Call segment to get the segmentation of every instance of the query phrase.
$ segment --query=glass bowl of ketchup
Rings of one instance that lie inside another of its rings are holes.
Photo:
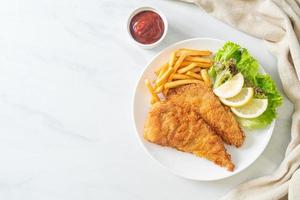
[[[127,22],[127,29],[130,36],[134,42],[135,43],[143,48],[148,49],[152,48],[158,45],[165,37],[167,32],[168,26],[167,20],[165,16],[159,11],[153,8],[149,7],[142,7],[133,11],[130,16]]]

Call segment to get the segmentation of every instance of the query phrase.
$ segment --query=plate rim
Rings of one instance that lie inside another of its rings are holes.
[[[232,174],[229,174],[225,176],[217,178],[213,178],[201,179],[183,175],[170,168],[166,166],[158,160],[151,154],[143,143],[139,135],[139,134],[136,121],[136,106],[135,108],[136,102],[137,90],[142,79],[143,75],[148,68],[151,63],[161,54],[166,51],[173,48],[178,45],[195,40],[211,40],[224,43],[227,41],[223,40],[214,38],[204,37],[194,37],[196,38],[191,38],[183,40],[173,43],[165,48],[164,48],[153,56],[152,57],[146,64],[144,68],[140,74],[138,79],[135,84],[133,97],[132,104],[133,107],[132,112],[133,122],[134,120],[135,135],[138,139],[138,143],[142,146],[142,148],[146,153],[153,160],[157,163],[163,168],[175,175],[185,179],[197,181],[211,182],[214,181],[223,180],[234,176],[239,174],[244,171],[255,163],[257,160],[263,153],[266,149],[270,142],[271,138],[273,135],[276,119],[274,119],[270,125],[269,125],[272,130],[267,139],[266,145],[262,148],[261,152],[258,153],[257,156],[249,165],[237,172]],[[264,71],[263,67],[261,65],[260,68]]]

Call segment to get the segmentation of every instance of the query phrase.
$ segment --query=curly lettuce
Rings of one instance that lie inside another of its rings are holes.
[[[282,97],[277,88],[274,82],[271,77],[267,74],[263,74],[259,73],[259,64],[257,60],[251,56],[247,49],[243,48],[236,44],[232,42],[227,42],[216,54],[214,58],[214,66],[210,69],[209,73],[211,77],[215,80],[214,87],[218,86],[227,80],[233,75],[232,70],[228,70],[228,63],[232,63],[233,59],[237,70],[243,74],[245,81],[245,85],[253,87],[255,90],[255,98],[268,98],[268,106],[266,110],[263,114],[256,118],[251,119],[239,118],[238,119],[242,126],[248,128],[253,129],[258,128],[262,128],[268,125],[275,119],[277,114],[276,110],[282,103]]]

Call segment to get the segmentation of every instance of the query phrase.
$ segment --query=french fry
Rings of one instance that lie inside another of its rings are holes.
[[[173,71],[173,68],[168,68],[165,73],[160,76],[162,77],[158,77],[157,81],[155,83],[155,89],[157,88],[165,82],[166,82]]]
[[[164,87],[164,88],[162,92],[164,96],[167,96],[169,89],[165,88],[165,84]]]
[[[167,95],[169,91],[169,89],[167,87],[166,89],[164,84],[164,88],[162,92],[164,96],[168,96]]]
[[[211,85],[211,81],[207,71],[206,69],[202,69],[201,71],[201,75],[205,83],[210,86]]]
[[[153,81],[153,87],[149,80],[145,80],[145,83],[151,95],[151,103],[164,100],[164,96],[159,97],[158,94],[162,93],[166,96],[168,93],[169,89],[177,87],[182,85],[194,83],[199,83],[203,81],[209,84],[211,84],[209,77],[206,70],[205,71],[201,70],[211,67],[212,63],[211,59],[206,56],[210,56],[213,53],[207,50],[184,49],[180,49],[171,53],[171,54],[167,63],[165,63],[157,69],[155,71],[156,77]],[[200,71],[200,74],[195,73]]]
[[[199,73],[201,70],[201,68],[197,67],[192,70],[192,71],[196,73]]]
[[[175,75],[174,73],[173,79],[180,80],[191,79],[193,78],[189,76],[184,74],[180,74],[176,73]]]
[[[199,83],[203,81],[197,80],[192,79],[190,80],[180,80],[169,82],[164,85],[165,88],[168,89],[175,88],[179,86],[193,83]]]
[[[173,52],[170,57],[170,59],[168,65],[169,67],[173,67],[176,61],[176,54],[177,53]]]
[[[197,62],[183,61],[180,66],[180,68],[184,67],[190,64],[194,63],[198,66],[196,67],[205,68],[210,68],[212,64],[213,63],[203,63]]]
[[[157,102],[152,96],[150,102],[152,104],[153,104]]]
[[[164,84],[161,85],[155,89],[155,93],[161,93],[162,92],[164,88]]]
[[[190,64],[193,63],[188,61],[183,61],[180,66],[179,68],[185,67]]]
[[[156,72],[155,70],[155,73],[157,76],[158,79],[168,68],[169,64],[167,63],[166,63],[164,64],[159,68],[158,68]]]
[[[152,86],[151,85],[150,81],[147,79],[146,78],[145,83],[147,87],[150,92],[151,96],[152,96],[151,103],[154,103],[160,101],[159,97],[158,96],[154,91]]]
[[[202,76],[192,71],[189,71],[185,73],[187,74],[187,75],[200,80],[203,80]]]
[[[184,59],[185,59],[186,55],[186,53],[185,55],[184,53],[180,55],[175,64],[173,69],[174,69],[173,73],[170,75],[167,81],[168,82],[172,81],[173,79],[174,74],[176,73]],[[166,88],[163,92],[164,96],[165,94],[165,97],[168,92],[168,88]]]
[[[161,71],[161,70],[165,69],[166,70],[168,66],[168,63],[164,63],[163,65],[158,68],[154,71],[157,76],[158,76]]]
[[[211,59],[206,58],[198,57],[187,56],[185,59],[185,61],[196,62],[204,63],[208,63],[211,64],[212,63]]]
[[[181,64],[185,58],[187,56],[184,54],[182,54],[178,59],[175,64],[174,67],[174,73],[176,73],[178,69],[181,65]]]
[[[190,49],[182,48],[184,49],[179,49],[177,53],[176,52],[176,56],[179,56],[184,53],[185,54],[188,56],[208,56],[212,54],[212,52],[211,51],[203,50],[198,50]]]
[[[178,59],[175,64],[173,70],[174,68],[173,72],[169,77],[167,82],[173,81],[172,80],[174,75],[177,71],[183,61],[186,56],[185,54],[182,54]]]
[[[190,70],[191,70],[197,66],[197,64],[195,63],[191,63],[191,64],[178,70],[177,72],[181,74],[182,74]]]

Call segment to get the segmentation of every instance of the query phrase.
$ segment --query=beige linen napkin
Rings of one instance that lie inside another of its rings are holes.
[[[265,40],[271,52],[277,57],[278,65],[278,70],[283,86],[285,92],[288,97],[294,104],[294,112],[292,117],[291,134],[291,140],[286,151],[285,157],[279,167],[273,174],[255,179],[242,184],[228,193],[222,200],[234,200],[239,199],[244,200],[253,199],[257,200],[278,199],[285,197],[287,193],[290,200],[300,200],[300,102],[300,48],[299,44],[300,38],[300,0],[181,0],[187,2],[194,3],[199,6],[205,11],[215,17],[236,28],[254,36]]]

